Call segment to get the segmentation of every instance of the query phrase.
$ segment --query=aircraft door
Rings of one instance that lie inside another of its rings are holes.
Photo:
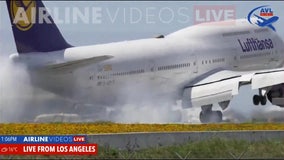
[[[234,70],[238,70],[240,61],[240,54],[237,49],[233,49],[232,52],[233,57],[232,61],[231,65],[232,63],[232,67]]]
[[[197,58],[196,54],[192,54],[190,57],[190,60],[192,65],[191,66],[193,67],[192,71],[193,69],[193,73],[198,73],[198,65]]]
[[[146,66],[145,65],[146,70],[145,73],[146,71],[149,75],[151,80],[154,80],[155,78],[155,73],[156,71],[155,64],[154,60],[147,60],[147,63],[145,64]]]

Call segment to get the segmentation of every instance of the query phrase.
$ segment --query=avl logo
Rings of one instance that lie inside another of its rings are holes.
[[[197,24],[207,22],[214,22],[227,20],[231,20],[236,19],[236,7],[232,5],[197,5],[199,6],[194,6],[194,24]],[[224,24],[233,24],[231,23],[221,23]]]
[[[277,20],[278,22],[279,17],[275,15],[272,9],[272,8],[267,5],[263,5],[265,6],[261,6],[257,7],[250,11],[247,17],[249,23],[254,24],[260,27],[268,27],[275,31],[276,30],[274,26],[273,25]]]

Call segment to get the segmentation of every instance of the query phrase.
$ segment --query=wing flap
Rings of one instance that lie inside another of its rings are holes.
[[[242,86],[251,84],[252,89],[256,89],[263,88],[279,84],[284,83],[284,68],[280,68],[278,69],[267,70],[253,71],[244,72],[232,71],[222,71],[216,72],[205,77],[199,77],[199,82],[194,82],[189,86],[185,87],[184,96],[189,96],[192,106],[200,106],[230,100],[235,95],[239,94],[239,88]]]
[[[262,72],[256,73],[252,79],[252,89],[255,89],[262,88],[279,84],[283,83],[284,79],[284,70],[275,70],[277,71],[266,72]]]

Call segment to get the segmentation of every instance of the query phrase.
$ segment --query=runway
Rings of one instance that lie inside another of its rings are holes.
[[[178,132],[161,132],[129,133],[107,134],[99,134],[87,135],[88,143],[97,143],[99,147],[109,147],[121,150],[136,150],[143,149],[151,147],[158,147],[174,145],[183,144],[190,142],[194,142],[216,138],[232,140],[244,140],[250,142],[270,140],[275,140],[284,141],[284,131],[275,131],[271,130],[269,131],[265,131],[210,131]]]

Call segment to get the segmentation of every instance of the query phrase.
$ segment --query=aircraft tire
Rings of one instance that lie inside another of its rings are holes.
[[[253,104],[255,105],[259,105],[261,99],[259,95],[254,95],[253,98]]]
[[[223,115],[221,111],[206,111],[208,112],[201,111],[199,116],[201,124],[202,123],[218,123],[222,122]]]
[[[265,96],[261,96],[260,99],[261,106],[262,105],[266,105],[267,101],[267,98]]]

